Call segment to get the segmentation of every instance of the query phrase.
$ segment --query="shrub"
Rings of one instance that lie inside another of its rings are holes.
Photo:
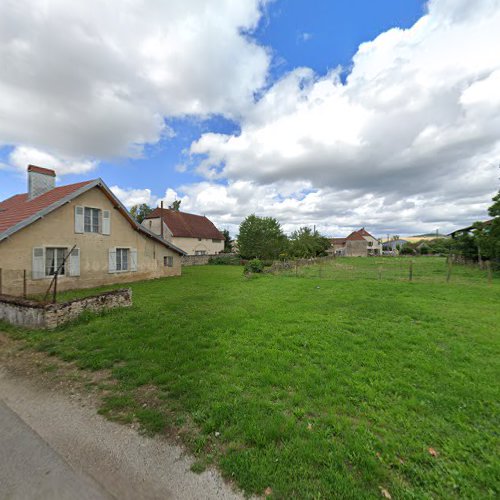
[[[399,255],[412,255],[415,253],[414,249],[407,245],[406,245],[402,247],[399,253],[401,254]]]
[[[220,255],[213,257],[209,259],[208,263],[212,265],[240,265],[240,261],[239,257],[235,256],[234,254],[230,255],[226,255]]]
[[[248,261],[245,265],[244,270],[244,274],[256,273],[260,273],[264,270],[264,266],[263,262],[259,259],[255,259]]]

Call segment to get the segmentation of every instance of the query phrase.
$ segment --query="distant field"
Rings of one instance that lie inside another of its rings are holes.
[[[486,273],[474,268],[455,266],[448,284],[445,259],[431,258],[414,259],[414,281],[408,282],[409,259],[351,258],[283,273],[244,278],[241,267],[211,266],[185,268],[181,277],[132,284],[134,307],[87,318],[52,332],[25,332],[4,326],[13,336],[24,339],[33,347],[92,370],[109,368],[118,382],[104,401],[102,412],[124,422],[137,421],[149,432],[178,433],[198,458],[196,470],[213,463],[247,492],[261,494],[269,487],[276,498],[379,498],[383,489],[395,498],[494,498],[499,496],[498,430],[499,426],[500,284],[497,276],[489,286]]]

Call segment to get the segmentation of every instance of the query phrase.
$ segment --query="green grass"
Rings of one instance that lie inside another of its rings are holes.
[[[261,494],[270,486],[275,498],[379,498],[383,487],[395,498],[498,498],[499,474],[498,458],[500,286],[496,278],[490,287],[482,270],[455,266],[450,283],[446,283],[446,267],[443,258],[416,259],[413,283],[406,280],[407,259],[340,259],[328,265],[300,269],[298,274],[243,277],[241,267],[211,266],[184,268],[182,277],[132,284],[134,307],[89,317],[52,332],[27,332],[4,326],[15,336],[23,338],[35,347],[91,370],[110,368],[118,383],[100,411],[125,422],[138,420],[148,432],[171,432],[175,427],[196,456],[195,471],[213,463],[247,492]],[[379,281],[378,267],[387,267]],[[436,449],[438,456],[431,456],[428,448]]]

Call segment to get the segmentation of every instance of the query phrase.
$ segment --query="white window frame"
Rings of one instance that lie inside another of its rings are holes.
[[[110,273],[122,273],[133,272],[137,271],[137,249],[130,247],[121,246],[108,249],[109,258],[108,271]],[[123,255],[123,251],[126,251],[127,259],[127,268],[122,270]],[[118,263],[120,263],[120,269],[118,269]]]
[[[98,207],[84,206],[83,219],[83,228],[85,234],[102,234],[102,229],[103,223],[102,225],[103,210]],[[91,212],[90,226],[91,230],[87,230],[86,217],[86,213],[89,209]],[[93,231],[92,229],[94,226],[94,219],[93,215],[94,211],[98,211],[97,224],[97,231]]]
[[[173,256],[164,256],[164,267],[173,267]]]
[[[130,248],[124,247],[117,247],[115,250],[115,268],[116,272],[128,272],[130,269]],[[124,270],[123,265],[123,256],[126,255],[126,262],[127,266]]]
[[[69,269],[67,269],[69,264],[69,260],[67,254],[69,250],[67,246],[44,246],[44,272],[45,278],[51,278],[55,275],[55,271],[57,270],[59,266],[58,258],[56,255],[55,261],[54,274],[47,274],[47,254],[48,250],[52,250],[56,251],[63,250],[63,259],[66,258],[65,264],[64,265],[64,269],[62,273],[58,273],[58,277],[67,276]]]

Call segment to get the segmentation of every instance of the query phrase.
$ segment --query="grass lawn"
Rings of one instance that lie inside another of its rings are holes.
[[[269,487],[276,498],[377,498],[386,490],[394,498],[491,498],[499,496],[498,428],[499,424],[500,284],[497,277],[489,287],[482,271],[456,266],[451,282],[446,284],[446,265],[441,258],[416,259],[414,282],[405,281],[408,259],[340,259],[331,264],[303,269],[295,274],[244,278],[240,267],[212,266],[185,268],[182,277],[133,284],[134,307],[89,317],[51,332],[26,332],[3,325],[3,329],[39,349],[92,370],[109,368],[118,382],[104,401],[103,412],[123,421],[138,420],[146,431],[179,433],[198,458],[197,468],[213,462],[248,493],[262,494]]]

